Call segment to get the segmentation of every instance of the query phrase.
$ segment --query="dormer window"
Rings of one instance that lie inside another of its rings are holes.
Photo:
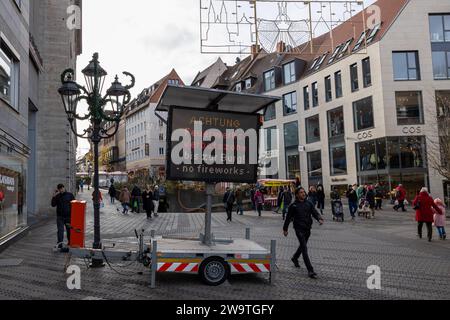
[[[381,25],[381,23],[377,25],[372,30],[369,35],[366,42],[368,43],[368,44],[372,42],[380,29]]]
[[[240,82],[236,84],[235,89],[236,92],[242,92],[242,83]]]
[[[325,53],[319,60],[316,64],[314,69],[315,71],[319,70],[325,60],[326,56],[327,58],[328,53]]]
[[[179,80],[177,79],[169,79],[168,82],[168,84],[173,85],[179,85]]]
[[[328,64],[331,64],[335,60],[341,49],[344,45],[342,44],[338,46],[337,46],[333,52],[331,57],[330,58],[328,62]]]
[[[310,71],[314,69],[317,63],[320,59],[320,57],[317,57],[313,62],[309,70],[310,70]]]
[[[356,44],[353,50],[353,52],[354,52],[360,49],[362,45],[364,42],[364,40],[368,31],[363,31],[361,35]]]
[[[339,59],[343,57],[343,56],[347,54],[350,44],[353,42],[353,39],[354,38],[350,39],[346,42],[342,48],[338,57]]]
[[[252,78],[249,78],[245,80],[245,87],[246,89],[250,89],[252,87],[253,83]]]
[[[286,85],[295,82],[296,79],[295,62],[291,62],[287,64],[286,63],[283,67],[284,77],[284,84]]]

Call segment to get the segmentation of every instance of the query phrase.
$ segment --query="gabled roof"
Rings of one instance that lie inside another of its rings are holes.
[[[222,75],[227,69],[227,67],[220,57],[214,62],[214,63],[204,70],[198,73],[197,75],[192,82],[191,86],[193,86],[200,82],[203,84],[205,81],[207,82],[207,87],[209,82],[210,83],[214,83],[217,77]],[[212,77],[216,78],[211,80],[207,81],[207,79]],[[217,72],[218,70],[218,74],[214,74],[214,72]]]
[[[364,30],[363,19],[363,12],[362,11],[338,26],[331,31],[313,39],[312,52],[311,54],[311,43],[308,42],[294,49],[293,52],[285,53],[270,53],[260,52],[257,58],[252,60],[250,55],[239,63],[232,67],[217,81],[217,85],[227,85],[230,90],[234,83],[245,79],[252,75],[258,75],[258,80],[255,86],[245,92],[262,92],[263,78],[263,73],[275,67],[280,67],[285,64],[296,59],[302,60],[306,64],[306,68],[299,78],[304,78],[313,73],[317,72],[338,61],[352,54],[356,44],[361,35]],[[386,33],[404,8],[410,0],[379,0],[373,4],[380,8],[381,20],[381,26],[373,39],[368,46],[378,42]],[[336,47],[345,44],[349,39],[353,39],[349,46],[346,54],[329,64],[329,59]],[[317,58],[322,57],[326,55],[320,67],[316,69],[309,70],[311,66]],[[365,9],[365,18],[367,19],[372,13],[370,7]],[[236,71],[236,69],[242,70],[234,76],[230,78]],[[365,47],[363,44],[360,49],[354,52],[359,51]]]

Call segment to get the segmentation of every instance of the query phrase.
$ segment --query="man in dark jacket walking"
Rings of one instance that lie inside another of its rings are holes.
[[[223,198],[223,202],[226,210],[227,216],[227,223],[228,221],[230,222],[232,221],[232,217],[233,205],[235,201],[235,197],[233,191],[229,188],[227,188]]]
[[[313,221],[312,218],[318,221],[321,226],[324,222],[322,218],[311,202],[307,200],[306,191],[302,188],[297,189],[295,194],[296,198],[295,202],[289,207],[288,214],[283,229],[284,236],[287,237],[289,225],[293,220],[293,225],[300,244],[298,249],[291,259],[297,269],[300,267],[298,260],[302,254],[303,255],[303,259],[308,271],[308,276],[314,279],[318,278],[316,273],[315,273],[308,254],[307,244],[311,234],[311,230]]]
[[[132,213],[135,212],[139,214],[140,212],[140,200],[142,195],[141,190],[138,186],[134,186],[131,193],[131,205]]]
[[[59,184],[53,196],[51,203],[51,207],[56,207],[57,215],[57,241],[58,248],[62,248],[63,244],[64,236],[64,228],[66,229],[67,237],[69,245],[70,243],[70,234],[71,212],[71,202],[76,199],[73,194],[66,191],[64,185]]]

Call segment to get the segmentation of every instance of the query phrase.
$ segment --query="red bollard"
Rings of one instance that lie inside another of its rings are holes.
[[[70,238],[70,242],[69,246],[72,248],[85,248],[85,228],[86,206],[86,201],[71,201],[71,221]]]

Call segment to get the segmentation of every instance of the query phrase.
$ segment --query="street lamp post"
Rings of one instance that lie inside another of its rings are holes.
[[[131,99],[131,95],[129,91],[135,85],[135,79],[133,75],[127,72],[122,73],[131,78],[131,84],[128,86],[123,86],[118,80],[118,76],[107,91],[105,96],[101,96],[105,79],[107,73],[100,65],[98,58],[98,53],[94,53],[92,61],[89,64],[82,72],[85,77],[87,88],[78,84],[73,80],[75,77],[74,70],[70,69],[65,70],[61,76],[62,87],[58,91],[62,98],[63,104],[72,130],[77,137],[91,140],[94,146],[94,227],[94,238],[93,249],[102,249],[100,232],[99,169],[98,159],[99,155],[99,144],[102,139],[108,139],[114,136],[118,131],[120,120],[123,114],[124,106],[129,103]],[[91,125],[81,135],[77,132],[75,120],[89,120]],[[85,100],[88,105],[88,113],[83,116],[78,115],[77,110],[77,105],[81,100]],[[93,259],[91,266],[95,268],[104,266],[103,259]],[[108,123],[115,123],[115,129],[112,133],[108,134],[108,128],[104,127]]]

